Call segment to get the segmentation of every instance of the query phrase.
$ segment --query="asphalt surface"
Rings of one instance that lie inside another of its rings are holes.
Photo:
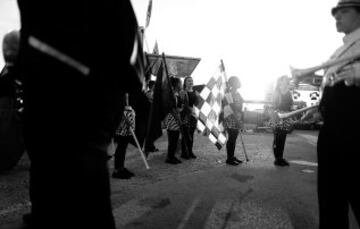
[[[199,158],[192,160],[186,160],[177,165],[165,164],[167,142],[165,133],[155,144],[161,151],[149,155],[148,162],[150,169],[146,169],[136,148],[129,145],[126,161],[126,167],[135,173],[135,177],[128,180],[111,179],[113,212],[118,228],[134,229],[147,228],[181,229],[200,228],[208,229],[217,228],[242,228],[246,229],[261,228],[277,228],[292,229],[301,228],[310,229],[318,227],[318,214],[316,188],[316,174],[317,170],[316,151],[317,131],[295,131],[289,135],[286,142],[285,157],[290,163],[290,167],[277,167],[273,165],[272,142],[272,133],[254,133],[250,131],[243,134],[243,138],[250,161],[246,163],[240,138],[238,138],[235,155],[245,162],[238,166],[225,165],[226,156],[225,149],[218,151],[208,138],[197,134],[195,135],[194,152]],[[29,162],[26,153],[15,169],[0,176],[0,228],[21,228],[21,215],[28,212],[30,205],[28,197],[28,174]],[[351,218],[352,228],[357,228],[355,221]],[[113,168],[113,159],[109,162],[110,172]]]

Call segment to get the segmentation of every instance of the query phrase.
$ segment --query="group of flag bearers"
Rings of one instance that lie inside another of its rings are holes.
[[[239,78],[235,76],[226,79],[224,64],[221,62],[219,74],[215,74],[202,91],[198,91],[193,88],[194,84],[192,76],[186,76],[183,81],[178,77],[168,75],[165,56],[164,54],[158,72],[156,81],[149,81],[148,86],[147,97],[151,105],[146,125],[147,129],[143,132],[146,136],[140,136],[136,135],[134,130],[145,123],[136,123],[136,115],[145,110],[135,110],[129,103],[127,97],[123,116],[114,138],[117,145],[114,156],[114,170],[112,178],[128,179],[134,176],[134,173],[130,171],[124,166],[125,160],[126,150],[128,143],[135,143],[139,138],[141,143],[138,148],[148,168],[146,157],[152,151],[159,151],[154,145],[154,141],[162,135],[162,130],[166,129],[168,141],[167,152],[165,162],[171,164],[179,164],[184,160],[195,159],[198,157],[193,153],[194,135],[196,129],[204,135],[208,135],[210,140],[217,146],[219,150],[226,144],[227,159],[226,163],[230,165],[238,165],[243,162],[235,156],[235,149],[237,137],[243,128],[244,119],[243,106],[244,101],[239,92],[241,85]],[[180,159],[176,154],[178,147],[181,148]],[[247,161],[248,160],[245,149],[244,149]]]

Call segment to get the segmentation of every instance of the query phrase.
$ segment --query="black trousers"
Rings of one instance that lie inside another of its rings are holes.
[[[61,139],[61,144],[52,144],[32,145],[28,147],[28,151],[31,162],[30,175],[30,189],[31,211],[34,221],[34,228],[102,228],[113,229],[115,228],[110,198],[110,188],[107,164],[107,156],[106,149],[107,144],[94,146],[74,145],[68,145],[64,139],[59,136],[58,140]],[[45,138],[44,141],[49,140]]]
[[[340,228],[345,229],[349,227],[348,215],[350,205],[353,210],[358,223],[360,223],[360,189],[357,177],[360,171],[359,167],[360,155],[359,141],[360,137],[359,128],[350,128],[342,129],[326,126],[326,123],[320,131],[318,141],[318,192],[320,229],[331,228]]]
[[[117,142],[117,147],[115,151],[114,160],[114,168],[117,169],[122,169],[124,168],[126,153],[126,151],[128,144],[133,142],[133,137],[131,136],[116,136],[114,140]]]
[[[184,156],[189,156],[193,154],[193,150],[192,152],[193,147],[194,137],[195,127],[187,125],[185,125],[184,124],[183,129],[184,132],[181,140],[182,154]]]
[[[275,159],[281,159],[283,158],[283,154],[285,146],[286,139],[287,133],[284,131],[277,129],[275,129],[273,133],[274,134],[273,145],[273,151]]]
[[[226,130],[228,134],[228,140],[226,144],[227,154],[227,158],[228,160],[233,158],[234,156],[235,149],[237,137],[238,137],[239,131],[240,130],[236,129],[227,128]]]
[[[174,158],[175,156],[176,151],[178,144],[179,139],[180,131],[176,130],[167,130],[168,138],[168,153],[167,157],[170,158]]]
[[[34,228],[102,228],[111,229],[115,228],[110,197],[110,187],[107,163],[107,147],[110,143],[112,132],[116,127],[117,121],[122,113],[121,98],[123,98],[122,91],[118,89],[119,94],[115,93],[115,89],[102,85],[101,76],[91,76],[85,80],[70,68],[53,58],[45,58],[41,52],[36,52],[26,62],[29,66],[24,82],[24,139],[31,163],[30,174],[30,188],[31,213],[35,222]],[[46,87],[46,80],[50,76],[56,87]]]

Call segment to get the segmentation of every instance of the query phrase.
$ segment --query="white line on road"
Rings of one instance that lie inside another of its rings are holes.
[[[297,135],[304,138],[305,139],[307,140],[305,141],[314,146],[318,145],[317,144],[317,140],[318,138],[317,136],[309,135],[311,134],[296,133],[296,135]]]
[[[317,167],[318,165],[319,164],[315,162],[311,162],[302,160],[290,160],[290,164],[291,163],[302,165],[311,166]]]
[[[303,171],[302,169],[302,172],[307,173],[314,173],[316,171],[308,169],[304,169]]]
[[[195,198],[193,202],[192,203],[192,204],[186,213],[184,217],[178,226],[177,229],[182,229],[184,228],[186,224],[196,207],[200,201],[200,198],[196,197],[198,198]]]

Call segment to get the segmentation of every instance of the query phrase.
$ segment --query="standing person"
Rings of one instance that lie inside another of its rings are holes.
[[[171,77],[170,79],[170,83],[172,87],[174,93],[176,106],[165,118],[165,125],[167,129],[168,141],[168,147],[167,158],[165,162],[171,164],[177,164],[182,162],[175,156],[175,155],[178,144],[180,133],[180,126],[181,124],[180,113],[183,109],[183,102],[179,94],[182,88],[182,83],[180,79],[175,77]]]
[[[136,125],[135,119],[136,113],[130,105],[126,104],[120,124],[115,134],[114,140],[117,144],[117,147],[115,151],[114,162],[114,170],[112,174],[112,178],[128,179],[134,176],[135,174],[127,169],[124,165],[125,164],[126,152],[128,144],[134,141],[132,133],[130,129],[131,127],[134,132],[135,130],[135,123]]]
[[[143,63],[135,50],[142,51],[137,32],[138,27],[135,15],[129,0],[108,0],[97,2],[82,0],[74,1],[18,0],[21,18],[21,37],[19,61],[21,71],[24,76],[24,132],[25,142],[31,163],[30,174],[30,188],[31,214],[23,219],[33,228],[91,228],[114,229],[115,225],[112,213],[109,178],[107,163],[107,147],[110,143],[121,118],[123,106],[119,106],[123,101],[125,90],[141,90],[142,66],[135,67],[136,63]],[[118,58],[111,58],[115,52]]]
[[[193,147],[194,133],[196,128],[197,120],[195,116],[195,112],[193,110],[193,106],[197,104],[199,95],[197,91],[193,90],[193,80],[191,76],[188,76],[184,78],[183,91],[181,94],[182,98],[184,101],[184,108],[181,113],[181,117],[183,122],[183,126],[184,136],[182,136],[181,143],[182,147],[182,151],[181,158],[188,159],[193,158],[193,159],[197,158],[193,151]]]
[[[318,152],[318,192],[320,229],[331,228],[340,228],[344,229],[349,228],[348,214],[350,205],[359,224],[360,222],[360,188],[357,181],[356,176],[360,172],[359,168],[360,154],[359,155],[360,124],[359,120],[360,114],[359,110],[360,104],[360,61],[354,61],[346,63],[333,66],[325,71],[323,95],[319,107],[324,122],[319,133],[317,148]],[[332,54],[331,60],[347,57],[360,52],[360,0],[340,0],[337,5],[331,12],[336,22],[337,31],[345,34],[343,41],[345,43]],[[327,83],[333,79],[345,79],[334,85]]]
[[[0,172],[6,171],[14,167],[20,159],[25,150],[24,147],[22,132],[22,125],[21,114],[22,108],[21,89],[21,79],[17,65],[18,52],[19,52],[20,35],[19,31],[15,30],[6,34],[3,39],[2,46],[5,65],[0,73]]]
[[[243,126],[243,99],[238,90],[241,86],[240,80],[235,75],[229,78],[227,85],[228,86],[227,91],[225,95],[226,103],[231,107],[231,112],[227,113],[225,108],[224,115],[224,126],[226,131],[228,135],[228,139],[226,145],[227,154],[227,158],[226,163],[230,165],[238,165],[243,162],[234,156],[237,138],[239,133]]]
[[[275,88],[273,104],[274,110],[284,112],[289,112],[293,104],[292,96],[290,92],[290,78],[285,75],[278,78]],[[280,128],[275,128],[273,132],[274,136],[273,143],[273,151],[275,159],[274,164],[278,166],[289,166],[289,163],[283,157],[287,133],[286,131]]]

